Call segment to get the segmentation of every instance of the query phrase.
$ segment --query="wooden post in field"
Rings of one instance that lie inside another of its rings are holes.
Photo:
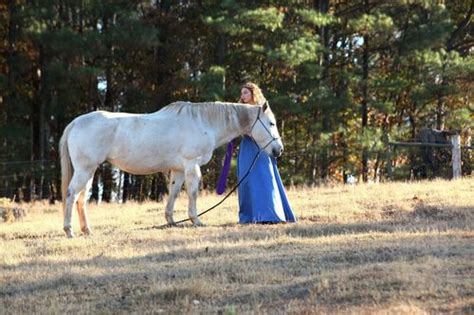
[[[452,163],[453,177],[451,178],[455,179],[460,178],[462,173],[461,170],[461,151],[460,138],[460,134],[451,136],[452,152]]]

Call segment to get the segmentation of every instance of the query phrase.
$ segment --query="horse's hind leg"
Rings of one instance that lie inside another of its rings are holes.
[[[184,172],[180,171],[171,171],[170,181],[169,188],[169,194],[168,201],[166,206],[165,215],[168,224],[174,225],[173,212],[175,201],[178,194],[183,184],[184,180]]]
[[[87,210],[87,206],[89,194],[90,189],[92,185],[93,178],[92,176],[87,183],[85,188],[79,195],[77,203],[77,207],[78,211],[81,230],[85,235],[89,235],[93,233],[88,223]]]
[[[75,169],[73,176],[69,184],[67,192],[66,203],[66,207],[64,215],[64,230],[66,233],[67,237],[71,238],[75,235],[72,230],[72,213],[74,206],[78,200],[81,192],[85,190],[88,180],[92,177],[93,171],[86,171],[79,169]]]
[[[201,178],[201,173],[199,165],[195,164],[188,168],[185,173],[186,189],[188,196],[189,200],[188,207],[188,213],[189,217],[195,226],[201,226],[203,225],[197,215],[196,202],[198,194],[200,178]]]

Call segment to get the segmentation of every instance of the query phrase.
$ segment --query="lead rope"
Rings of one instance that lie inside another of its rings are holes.
[[[198,214],[197,217],[199,217],[212,210],[224,202],[240,185],[246,178],[250,173],[254,166],[262,151],[263,150],[259,150],[255,156],[249,168],[245,174],[240,180],[232,189],[231,191],[227,193],[223,199],[213,206],[206,210]],[[186,222],[191,220],[191,218],[181,220],[177,221],[173,224],[169,223],[157,226],[154,226],[151,228],[156,229],[163,229],[169,227],[174,226],[181,223]]]

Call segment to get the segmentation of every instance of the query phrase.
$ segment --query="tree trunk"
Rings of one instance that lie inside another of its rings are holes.
[[[124,203],[129,199],[130,193],[130,174],[126,172],[124,174],[123,188],[122,199],[122,203]]]
[[[368,36],[364,36],[362,63],[362,103],[361,105],[362,133],[366,132],[368,125],[368,87],[369,65],[369,40]],[[368,179],[368,156],[369,154],[368,149],[364,144],[362,155],[362,178],[365,183]],[[366,3],[367,6],[367,0]]]
[[[440,130],[444,130],[445,113],[444,96],[440,95],[441,96],[438,96],[437,106],[436,117],[436,129]]]
[[[326,48],[323,53],[319,63],[322,68],[323,68],[322,73],[321,82],[323,85],[330,86],[329,77],[329,49],[330,51],[329,42],[329,28],[325,26],[320,26],[318,30],[319,35],[323,42],[323,46]],[[326,145],[321,151],[320,164],[320,173],[321,177],[325,179],[329,174],[329,159],[327,147]],[[316,0],[314,4],[315,5],[315,9],[324,14],[328,13],[329,7],[329,0]],[[325,132],[329,131],[331,126],[331,122],[329,117],[330,113],[324,113],[321,115],[322,119],[322,128]]]
[[[299,155],[298,152],[298,123],[295,119],[293,126],[293,134],[294,140],[293,138],[294,148],[293,146],[294,154],[294,162],[293,175],[296,175],[298,172]]]
[[[16,49],[18,28],[20,28],[18,21],[19,19],[17,2],[12,1],[8,1],[8,12],[7,14],[9,19],[7,40],[6,57],[6,68],[0,70],[5,71],[7,76],[6,89],[3,102],[0,107],[0,112],[2,116],[3,123],[6,127],[10,119],[15,110],[17,97],[16,84],[18,74],[17,73],[15,65],[15,61],[17,54]],[[19,187],[14,177],[4,177],[4,187],[6,187],[5,191],[2,195],[11,198],[19,193],[15,192]],[[10,159],[11,154],[9,151],[11,144],[7,136],[2,132],[0,134],[2,138],[0,143],[1,147],[2,157],[6,160]],[[1,174],[5,174],[4,170],[8,170],[8,164],[4,164],[4,169]]]
[[[444,60],[443,59],[443,64],[440,76],[441,76],[440,81],[440,85],[441,89],[438,95],[436,114],[436,129],[440,130],[444,130],[445,118],[445,101],[444,90],[446,89],[447,83],[444,78],[445,69],[446,65]]]
[[[102,197],[101,199],[106,202],[110,202],[112,198],[112,194],[113,186],[114,182],[112,174],[112,169],[109,163],[104,163],[100,169],[103,188]]]

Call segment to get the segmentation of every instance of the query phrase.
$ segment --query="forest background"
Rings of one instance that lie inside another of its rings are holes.
[[[420,130],[426,127],[460,132],[463,144],[469,144],[473,120],[474,35],[472,21],[474,0],[442,1],[417,0],[383,1],[366,0],[258,1],[144,1],[56,0],[30,1],[14,0],[0,2],[0,196],[26,201],[41,199],[59,200],[60,171],[58,157],[58,143],[65,126],[77,116],[95,110],[146,113],[154,112],[174,101],[237,101],[242,83],[253,81],[260,85],[278,119],[278,127],[285,143],[285,153],[279,161],[279,169],[286,185],[316,185],[328,181],[361,182],[386,180],[387,146],[390,141],[415,141]],[[167,191],[166,174],[135,176],[119,171],[105,162],[96,173],[92,193],[92,199],[110,201],[160,199]],[[417,178],[417,164],[423,164],[415,147],[392,152],[393,179]],[[210,163],[203,166],[202,189],[215,190],[225,149],[219,147]],[[437,148],[438,161],[449,177],[449,153]],[[465,152],[463,170],[465,175],[472,171],[470,151]],[[230,185],[235,183],[235,176],[230,178]]]

